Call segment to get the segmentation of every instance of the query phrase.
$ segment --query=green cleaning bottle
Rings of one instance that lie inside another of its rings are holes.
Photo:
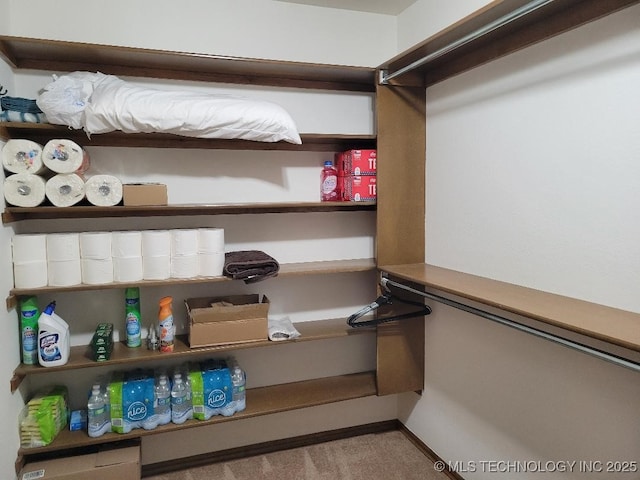
[[[20,319],[22,347],[22,362],[27,365],[38,365],[38,320],[40,313],[36,296],[21,297],[20,306]]]
[[[128,287],[125,292],[126,320],[126,343],[128,347],[141,347],[141,325],[140,302],[139,287]]]

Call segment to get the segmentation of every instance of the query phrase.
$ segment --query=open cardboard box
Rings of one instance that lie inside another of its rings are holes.
[[[21,469],[18,480],[29,479],[50,480],[86,480],[90,478],[102,480],[141,480],[140,446],[132,446],[116,448],[104,446],[93,453],[55,458],[28,463]]]
[[[268,318],[269,300],[264,295],[261,302],[259,294],[250,294],[215,297],[186,298],[185,303],[190,322],[189,335],[189,343],[192,348],[197,347],[241,343],[266,340],[268,336]]]

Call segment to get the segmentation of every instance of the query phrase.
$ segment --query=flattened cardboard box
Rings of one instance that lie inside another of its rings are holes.
[[[89,479],[104,480],[141,480],[140,450],[139,446],[122,448],[104,448],[95,453],[58,458],[25,464],[19,475],[18,480],[85,480]]]
[[[168,204],[167,185],[156,183],[130,183],[123,185],[123,202],[124,206],[149,206],[158,205],[163,206]]]
[[[258,294],[203,298],[205,297],[186,299],[185,303],[190,320],[189,341],[191,348],[267,340],[268,336],[268,318],[269,300],[264,295],[261,302]]]

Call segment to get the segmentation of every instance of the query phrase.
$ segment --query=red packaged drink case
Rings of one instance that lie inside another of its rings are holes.
[[[343,187],[343,201],[353,201],[357,202],[364,201],[376,201],[377,197],[377,192],[376,175],[346,175],[341,178]]]
[[[375,175],[377,170],[377,151],[374,149],[367,149],[363,150],[350,150],[336,154],[336,163],[339,174],[350,175]]]
[[[341,196],[338,181],[338,172],[331,161],[325,161],[323,169],[321,173],[321,201],[341,201]]]

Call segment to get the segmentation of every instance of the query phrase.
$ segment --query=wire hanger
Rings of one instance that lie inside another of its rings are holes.
[[[428,315],[432,312],[431,308],[423,303],[406,299],[396,296],[383,281],[381,287],[384,293],[371,303],[350,316],[347,321],[348,325],[354,328],[372,326],[393,321]],[[358,320],[363,316],[376,310],[385,305],[393,305],[399,303],[420,307],[418,310],[393,315],[385,317],[378,317],[368,320]]]
[[[4,88],[4,86],[0,84],[0,96],[3,96],[7,94],[8,92],[8,90]]]

